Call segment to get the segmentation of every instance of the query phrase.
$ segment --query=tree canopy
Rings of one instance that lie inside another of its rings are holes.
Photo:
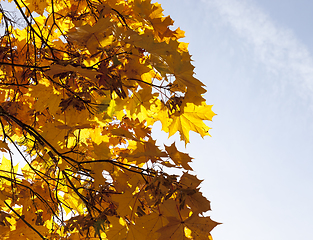
[[[210,231],[218,224],[203,214],[210,209],[210,203],[199,190],[200,180],[190,172],[191,156],[176,149],[175,143],[169,146],[157,146],[151,135],[151,126],[160,120],[163,130],[171,136],[178,132],[182,141],[189,143],[189,131],[197,132],[203,137],[209,134],[209,127],[204,123],[215,115],[202,96],[206,91],[203,83],[194,77],[194,69],[186,43],[179,41],[184,35],[183,30],[171,28],[173,21],[169,16],[165,17],[160,4],[142,0],[10,0],[17,10],[10,9],[3,1],[0,6],[0,14],[2,33],[0,39],[0,151],[4,152],[0,167],[0,239],[108,239],[112,240],[127,239],[211,239]],[[180,169],[181,175],[170,174],[169,169]]]

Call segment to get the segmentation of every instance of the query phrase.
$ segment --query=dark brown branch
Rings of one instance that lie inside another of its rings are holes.
[[[37,69],[43,70],[51,67],[49,66],[41,66],[43,67],[38,66],[26,65],[11,63],[4,62],[0,62],[0,65],[7,65],[15,67],[20,67],[24,68]]]
[[[45,240],[49,240],[46,238],[39,232],[30,224],[21,216],[8,204],[7,205],[6,201],[3,201],[8,208],[22,220],[25,224],[39,235],[41,239]]]
[[[46,144],[54,153],[63,159],[67,162],[73,167],[75,168],[75,166],[69,161],[71,161],[77,164],[78,162],[73,159],[63,155],[64,154],[59,153],[55,148],[32,127],[24,123],[18,119],[8,113],[0,106],[0,116],[5,116],[12,120],[14,122],[29,134],[32,136],[43,146]]]
[[[49,48],[52,55],[54,58],[54,54],[53,49],[46,41],[43,36],[38,33],[33,27],[32,25],[27,18],[27,17],[23,11],[21,7],[17,1],[18,0],[14,0],[14,2],[22,15],[27,24],[30,28],[34,34],[38,36],[42,42],[43,43]],[[39,29],[40,29],[37,23],[34,19],[31,14],[31,12],[27,6],[24,2],[22,2],[24,6],[27,10],[29,13],[31,17],[34,21],[38,28]]]
[[[94,69],[94,67],[100,64],[102,63],[100,62],[104,62],[108,60],[113,59],[111,58],[118,55],[127,54],[132,54],[132,52],[130,52],[124,51],[126,52],[117,53],[112,56],[110,56],[106,58],[99,61],[91,66],[90,68]]]
[[[151,86],[158,88],[164,88],[162,89],[170,90],[170,86],[161,86],[146,82],[140,79],[131,78],[127,78],[127,80],[130,80],[144,83]]]
[[[45,205],[46,205],[48,209],[49,208],[53,215],[57,217],[58,220],[60,220],[56,213],[55,212],[55,211],[43,197],[38,193],[31,188],[21,183],[20,183],[14,179],[8,177],[0,176],[0,178],[7,180],[7,181],[15,183],[15,184],[25,188],[27,189],[35,196]],[[54,202],[52,198],[52,202],[56,205],[58,204]]]
[[[76,188],[67,175],[64,169],[62,172],[69,183],[71,187],[71,188],[76,194],[84,203],[87,209],[90,214],[92,213],[90,207],[89,209],[89,204],[88,200],[86,200],[85,196],[84,196],[78,192],[77,188]],[[100,210],[94,206],[91,207],[95,208],[98,212],[101,212],[101,210]]]
[[[124,23],[127,28],[129,28],[129,27],[126,22],[125,17],[119,12],[115,9],[112,8],[113,11],[117,13],[119,19],[122,25],[124,26]]]
[[[108,159],[106,160],[97,160],[83,161],[78,163],[81,164],[93,163],[100,162],[106,162],[111,163],[111,164],[126,170],[132,172],[143,175],[150,176],[152,175],[143,172],[149,172],[149,169],[145,169],[132,165],[116,161]],[[130,169],[132,168],[138,169],[136,170]],[[138,170],[140,171],[137,171]]]

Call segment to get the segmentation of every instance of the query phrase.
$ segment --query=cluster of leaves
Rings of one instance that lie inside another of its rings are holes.
[[[200,180],[188,172],[191,168],[188,163],[193,159],[188,154],[178,151],[175,144],[161,148],[157,146],[151,136],[151,126],[157,121],[162,122],[162,130],[172,135],[179,131],[182,140],[189,143],[189,130],[199,133],[202,137],[210,134],[204,120],[210,120],[215,115],[202,97],[205,92],[204,85],[193,76],[193,68],[186,43],[178,41],[185,33],[179,29],[171,30],[172,18],[163,16],[161,6],[148,0],[12,0],[17,9],[12,13],[0,4],[0,17],[4,33],[0,40],[0,150],[7,153],[2,159],[0,167],[0,239],[182,239],[211,239],[210,231],[218,224],[202,214],[210,209],[210,203],[199,191]],[[163,169],[178,168],[186,170],[181,176],[167,174]],[[26,165],[20,168],[12,162],[18,157]],[[11,148],[15,148],[20,156],[14,156]]]

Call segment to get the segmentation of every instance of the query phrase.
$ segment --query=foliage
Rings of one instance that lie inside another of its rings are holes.
[[[177,41],[185,35],[181,29],[171,30],[172,18],[163,16],[161,5],[146,0],[12,0],[17,9],[12,12],[0,5],[1,22],[4,33],[0,39],[0,150],[5,153],[0,166],[0,239],[196,239],[211,239],[210,231],[218,224],[202,214],[210,209],[209,201],[199,191],[200,180],[188,172],[193,169],[188,165],[192,159],[188,154],[178,151],[175,144],[161,148],[157,146],[151,136],[151,126],[159,120],[162,124],[162,130],[172,135],[179,132],[182,141],[189,143],[189,130],[199,133],[202,137],[210,134],[204,120],[211,120],[214,114],[202,96],[205,92],[204,85],[193,76],[193,67],[186,43]],[[181,176],[168,174],[164,171],[169,168],[185,170]],[[15,164],[17,158],[26,163],[22,168]],[[20,156],[13,156],[13,149],[18,152]]]

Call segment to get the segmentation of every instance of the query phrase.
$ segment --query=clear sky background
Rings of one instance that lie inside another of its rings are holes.
[[[196,77],[205,83],[208,91],[206,95],[208,104],[214,104],[213,110],[218,114],[209,125],[213,128],[211,132],[212,138],[208,137],[203,140],[198,134],[192,134],[190,143],[185,150],[183,144],[178,144],[181,150],[189,152],[195,159],[192,166],[200,179],[205,179],[201,186],[205,196],[211,201],[212,211],[208,213],[213,219],[223,223],[212,230],[213,240],[262,240],[266,239],[275,240],[313,239],[313,56],[313,1],[307,0],[160,0],[166,15],[171,15],[175,22],[175,26],[187,31],[185,41],[190,43],[189,49],[194,61]],[[154,128],[154,137],[159,139],[160,146],[167,135],[160,132],[160,125]]]

